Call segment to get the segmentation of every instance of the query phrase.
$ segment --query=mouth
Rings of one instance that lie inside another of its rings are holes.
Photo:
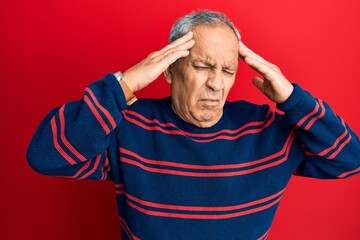
[[[200,99],[200,101],[211,102],[218,102],[221,100],[217,99],[209,98],[203,98],[205,99]]]
[[[213,107],[217,106],[220,102],[220,100],[218,99],[207,98],[203,99],[200,99],[200,102],[204,105],[209,107]]]

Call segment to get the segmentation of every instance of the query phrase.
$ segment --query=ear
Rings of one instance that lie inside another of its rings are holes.
[[[170,65],[164,72],[164,76],[167,83],[171,84],[172,80],[172,65]]]

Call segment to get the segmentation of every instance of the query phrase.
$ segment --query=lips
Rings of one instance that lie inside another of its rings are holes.
[[[216,99],[212,99],[208,98],[206,99],[201,99],[200,102],[204,104],[206,106],[213,107],[218,105],[220,101],[221,100]]]
[[[199,101],[210,102],[219,102],[219,100],[217,99],[202,99]]]

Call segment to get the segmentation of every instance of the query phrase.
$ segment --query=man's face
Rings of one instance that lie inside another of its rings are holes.
[[[222,115],[225,102],[229,92],[234,83],[238,66],[239,44],[237,37],[230,27],[226,25],[218,25],[212,26],[204,25],[200,25],[193,28],[195,44],[186,58],[179,59],[177,63],[174,64],[166,71],[165,76],[168,82],[171,83],[172,101],[172,106],[174,110],[183,120],[199,127],[211,127],[219,121]]]

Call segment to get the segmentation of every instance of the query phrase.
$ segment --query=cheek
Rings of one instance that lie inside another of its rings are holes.
[[[187,78],[185,89],[186,87],[187,95],[191,98],[198,98],[205,89],[205,84],[207,77],[206,75],[202,74],[190,74],[192,75]]]
[[[191,85],[186,94],[187,95],[187,99],[185,99],[186,103],[187,101],[189,105],[196,105],[201,95],[201,89],[197,86]]]

